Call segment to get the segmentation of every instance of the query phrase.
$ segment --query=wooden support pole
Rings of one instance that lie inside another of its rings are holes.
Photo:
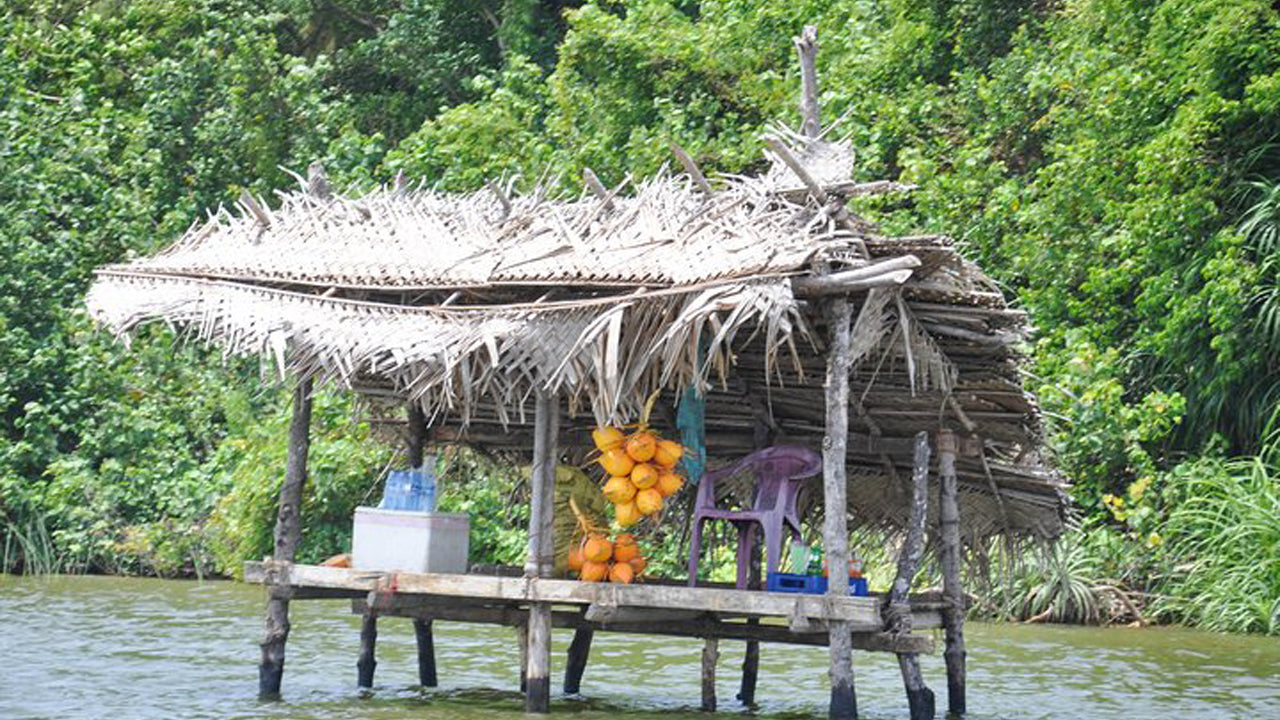
[[[434,651],[433,622],[429,620],[415,619],[413,623],[414,627],[418,656],[419,684],[424,687],[436,687],[438,684],[436,663]]]
[[[274,534],[273,560],[291,562],[294,558],[301,533],[300,520],[301,495],[307,478],[307,463],[312,403],[311,399],[312,381],[308,378],[299,381],[293,393],[292,416],[289,429],[286,470],[280,493],[277,518]],[[274,698],[279,696],[284,666],[286,642],[290,631],[289,612],[290,587],[274,584],[270,589],[265,622],[265,635],[261,645],[261,660],[259,668],[259,696],[265,698]]]
[[[528,620],[526,611],[523,623],[515,626],[519,656],[519,688],[521,693],[525,693],[527,689],[528,647]]]
[[[758,680],[760,655],[760,642],[749,639],[746,643],[744,658],[742,666],[742,678],[738,698],[743,705],[748,707],[754,705],[754,698]],[[747,621],[747,625],[759,625],[759,620],[754,618]]]
[[[581,680],[587,664],[594,633],[591,628],[579,628],[575,632],[568,651],[567,664],[564,678],[563,689],[566,694],[576,694],[580,692]]]
[[[436,687],[438,683],[436,661],[434,650],[433,623],[429,620],[414,620],[414,627],[418,664],[419,684],[424,687]],[[419,468],[424,465],[426,443],[428,435],[427,419],[420,404],[411,401],[407,410],[407,460],[410,468]]]
[[[847,495],[846,458],[848,428],[851,309],[845,298],[832,299],[827,307],[828,324],[831,331],[825,383],[826,424],[823,444],[824,512],[823,538],[829,570],[828,595],[848,596],[847,570],[849,561],[847,518]],[[830,677],[831,691],[829,715],[833,720],[844,720],[858,717],[852,662],[851,626],[845,621],[832,621],[829,625]]]
[[[407,463],[411,469],[422,467],[424,461],[426,440],[428,433],[425,415],[420,404],[412,401],[407,407]]]
[[[798,53],[801,70],[801,92],[800,110],[802,119],[801,133],[811,139],[816,139],[821,135],[819,96],[816,68],[817,38],[817,27],[812,25],[806,25],[800,36],[793,39]]]
[[[535,414],[535,430],[531,479],[531,506],[529,552],[524,574],[529,578],[546,578],[551,574],[554,561],[554,550],[552,533],[559,405],[557,397],[541,389],[537,395]],[[551,605],[545,602],[536,602],[530,605],[527,636],[527,667],[525,675],[526,713],[549,713],[550,672]]]
[[[360,654],[357,662],[358,676],[358,688],[371,688],[377,664],[375,654],[377,638],[377,615],[371,611],[362,616],[362,620],[360,636]]]
[[[961,548],[955,460],[958,447],[956,435],[945,428],[938,435],[940,490],[939,496],[940,562],[943,578],[943,591],[946,606],[943,612],[945,635],[944,659],[947,671],[949,714],[962,715],[966,712],[966,653],[963,631],[966,603],[961,577]]]
[[[745,647],[740,688],[737,697],[743,706],[752,707],[758,681],[760,654],[760,645],[758,641],[748,640]],[[756,449],[760,450],[768,446],[770,416],[764,403],[748,389],[747,393],[755,414],[754,432]],[[765,550],[763,542],[753,544],[753,550],[748,571],[748,587],[753,590],[761,590],[761,555]],[[745,623],[750,626],[759,626],[759,618],[747,618]],[[755,532],[755,528],[751,526],[748,532]]]
[[[928,434],[923,431],[916,435],[913,468],[912,503],[909,513],[907,536],[900,551],[896,576],[889,593],[885,612],[886,632],[899,637],[912,632],[912,615],[908,598],[912,581],[923,557],[928,495],[928,479],[930,463],[930,450]],[[917,653],[898,653],[897,656],[909,705],[911,720],[932,720],[936,714],[936,704],[933,692],[925,685]]]
[[[705,712],[714,712],[717,708],[716,685],[716,667],[719,657],[718,640],[713,638],[704,639],[704,645],[701,660],[701,710]]]

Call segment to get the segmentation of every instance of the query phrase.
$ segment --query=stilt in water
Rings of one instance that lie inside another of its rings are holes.
[[[831,301],[827,314],[831,337],[826,376],[826,422],[823,459],[824,475],[824,517],[823,538],[832,580],[828,585],[828,595],[843,596],[848,594],[847,582],[837,581],[844,578],[848,565],[846,448],[848,435],[849,356],[851,312],[847,299],[841,297]],[[857,703],[852,662],[852,628],[848,621],[830,621],[829,625],[830,689],[829,717],[833,720],[851,720],[857,717]]]
[[[420,685],[424,687],[434,687],[438,686],[436,663],[434,649],[433,624],[431,620],[415,619],[413,623],[415,632],[418,659],[419,679]]]
[[[563,687],[565,694],[576,694],[580,692],[581,680],[587,664],[594,633],[590,628],[580,628],[575,631],[573,639],[568,650],[568,655]]]
[[[714,712],[717,708],[716,685],[716,666],[719,658],[718,639],[710,638],[704,640],[701,663],[701,709],[705,712]]]
[[[519,691],[524,694],[527,690],[528,658],[528,630],[527,625],[519,625],[515,627],[519,658]]]
[[[759,658],[760,660],[759,641],[747,641],[742,667],[743,673],[739,692],[737,696],[743,706],[753,706],[754,698],[758,678]],[[759,624],[758,619],[753,618],[748,620],[748,624]]]
[[[424,687],[436,687],[438,683],[434,648],[433,625],[431,620],[415,619],[413,623],[417,648],[419,684]],[[427,434],[427,419],[420,405],[415,402],[409,405],[407,416],[408,439],[407,448],[407,458],[410,468],[418,468],[423,466],[425,458],[425,449]]]
[[[949,429],[938,433],[940,489],[939,497],[940,549],[940,561],[943,577],[943,593],[946,604],[943,614],[945,644],[944,657],[947,673],[949,714],[962,715],[966,712],[966,653],[963,631],[966,603],[960,572],[961,551],[955,458],[957,450],[957,438]]]
[[[889,593],[885,612],[886,632],[895,635],[909,634],[913,628],[909,599],[910,585],[923,557],[928,491],[928,477],[930,462],[930,450],[927,432],[919,432],[915,439],[912,504],[909,513],[907,536],[900,551],[896,576]],[[934,693],[925,685],[917,653],[899,653],[897,656],[909,705],[911,720],[932,720],[937,712]]]
[[[357,662],[358,676],[358,688],[371,688],[377,664],[375,654],[377,635],[377,615],[371,611],[362,615],[362,621],[360,637],[360,654]]]
[[[273,561],[293,562],[300,536],[300,508],[302,492],[307,476],[307,461],[312,403],[311,398],[312,381],[308,378],[299,381],[294,389],[285,475],[280,491],[278,512],[274,535]],[[286,642],[290,631],[289,604],[291,590],[287,585],[273,584],[268,588],[269,597],[265,621],[265,635],[261,645],[261,660],[259,668],[259,695],[263,698],[279,698],[283,674]]]
[[[528,559],[525,568],[525,577],[530,578],[549,577],[554,561],[552,529],[554,503],[554,475],[556,462],[559,402],[551,393],[539,390],[536,401],[533,464],[531,476],[531,510]],[[537,602],[530,605],[527,624],[527,666],[525,676],[525,710],[531,713],[549,713],[550,676],[551,605],[547,603]]]

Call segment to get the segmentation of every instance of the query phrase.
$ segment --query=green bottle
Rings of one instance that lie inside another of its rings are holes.
[[[824,552],[821,547],[814,547],[810,553],[807,574],[813,576],[818,576],[822,575],[823,569],[823,562]]]

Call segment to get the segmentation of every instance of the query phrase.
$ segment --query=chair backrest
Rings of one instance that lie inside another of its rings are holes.
[[[708,472],[699,484],[697,506],[701,508],[713,508],[716,502],[715,484],[719,480],[744,471],[751,471],[756,477],[755,497],[752,509],[758,511],[776,510],[789,513],[793,512],[800,481],[818,474],[822,468],[822,458],[820,454],[808,448],[800,446],[774,446],[754,452],[727,466]]]

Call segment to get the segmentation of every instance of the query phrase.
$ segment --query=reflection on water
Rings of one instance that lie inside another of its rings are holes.
[[[480,717],[524,717],[518,687],[518,657],[511,629],[453,623],[436,623],[436,645],[441,687],[433,691],[417,688],[413,635],[409,621],[390,617],[380,623],[376,688],[362,695],[354,686],[359,623],[342,600],[293,602],[294,629],[289,642],[282,703],[256,700],[256,668],[263,602],[262,589],[228,582],[194,582],[98,577],[18,578],[0,575],[0,659],[0,719],[114,720],[278,718],[296,720],[391,719],[474,720]],[[1176,629],[1096,629],[969,624],[969,704],[973,720],[1164,720],[1168,718],[1280,718],[1280,639],[1216,635]],[[706,718],[698,710],[700,641],[598,633],[583,685],[583,698],[553,698],[553,713],[589,720],[617,717]],[[768,645],[763,646],[757,714],[783,718],[825,717],[827,649]],[[893,656],[859,653],[855,657],[860,709],[866,718],[905,718],[907,708]],[[742,713],[735,700],[743,643],[723,641],[718,692],[725,713]],[[924,662],[925,675],[945,706],[945,681],[940,656]],[[570,633],[556,631],[553,662],[557,685]]]

